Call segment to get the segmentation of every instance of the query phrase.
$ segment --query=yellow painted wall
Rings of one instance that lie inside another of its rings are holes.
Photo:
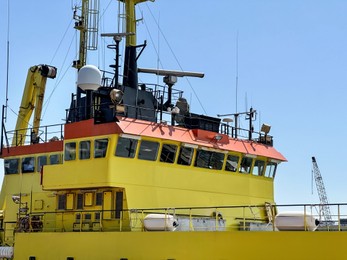
[[[260,204],[266,201],[273,202],[273,179],[245,174],[236,173],[198,168],[191,166],[179,166],[172,164],[134,159],[122,158],[112,156],[109,158],[97,159],[88,161],[70,162],[54,167],[49,166],[45,168],[44,177],[44,189],[71,189],[97,187],[123,187],[127,190],[129,207],[143,208],[148,207],[161,207],[165,206],[170,207],[188,206],[229,205],[241,205]]]
[[[161,260],[172,259],[181,260],[192,259],[205,260],[229,259],[246,260],[250,259],[265,260],[275,259],[288,260],[305,260],[312,259],[319,260],[346,259],[345,245],[347,240],[347,232],[170,232],[110,232],[106,233],[96,232],[78,233],[20,233],[16,235],[15,259],[29,259],[29,256],[34,256],[38,259],[64,260],[68,257],[74,257],[74,259],[92,260],[93,259],[112,260],[124,258],[130,260]]]

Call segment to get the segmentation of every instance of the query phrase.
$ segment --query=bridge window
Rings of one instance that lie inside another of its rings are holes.
[[[74,142],[70,142],[72,143],[66,143],[65,146],[64,160],[66,161],[75,160],[76,158],[76,143]]]
[[[187,166],[191,165],[192,160],[194,152],[194,149],[189,147],[181,147],[178,159],[177,164],[183,165],[187,165]]]
[[[277,163],[272,162],[268,162],[266,166],[265,175],[265,177],[272,178],[276,177],[275,176],[276,171],[277,167]]]
[[[96,192],[96,201],[95,205],[98,206],[102,206],[102,201],[103,193],[102,192],[98,192],[97,194]]]
[[[66,207],[66,194],[62,194],[58,195],[58,210],[64,210]]]
[[[198,167],[211,169],[215,169],[219,170],[222,169],[224,158],[224,154],[222,153],[215,152],[203,150],[197,150],[197,154],[195,162],[195,166]]]
[[[60,162],[60,158],[61,158],[60,154],[53,154],[49,156],[49,163],[52,165],[61,163]]]
[[[19,163],[19,159],[17,158],[13,159],[5,159],[4,162],[5,174],[14,174],[20,172],[18,171]]]
[[[89,213],[85,213],[87,214],[83,214],[83,221],[86,222],[90,222],[91,220],[91,214]]]
[[[47,165],[47,156],[43,155],[45,156],[38,156],[37,161],[37,171],[40,172],[43,166],[46,165]]]
[[[88,159],[90,159],[90,141],[81,141],[79,144],[79,159],[83,160]]]
[[[81,219],[81,214],[80,213],[76,213],[75,217],[75,221],[76,223],[80,223]]]
[[[265,162],[261,160],[256,160],[254,166],[253,171],[253,175],[262,176],[264,174],[265,166]]]
[[[106,157],[107,150],[108,144],[108,139],[106,138],[102,139],[96,139],[94,142],[94,158],[102,158]]]
[[[141,141],[139,152],[138,159],[154,161],[156,160],[159,146],[159,142],[155,142],[143,140],[144,141]]]
[[[239,156],[232,155],[228,155],[225,168],[226,171],[236,172],[238,168],[239,160]]]
[[[163,144],[161,153],[160,157],[160,161],[163,162],[170,163],[174,163],[176,155],[177,147],[176,145],[167,144]]]
[[[84,194],[80,193],[78,195],[77,193],[77,198],[76,209],[83,209],[84,199],[83,201]]]
[[[35,171],[35,158],[33,157],[26,157],[22,159],[22,173],[31,173]]]
[[[247,157],[243,157],[241,163],[239,172],[244,173],[250,173],[253,160],[252,158]]]
[[[115,203],[116,201],[115,210],[115,216],[116,218],[120,218],[121,217],[121,213],[123,209],[123,192],[116,192],[116,198]]]
[[[116,149],[116,151],[115,155],[121,157],[134,158],[135,156],[138,140],[129,138],[119,137]]]

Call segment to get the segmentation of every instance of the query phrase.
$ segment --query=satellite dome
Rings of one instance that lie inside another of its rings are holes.
[[[96,90],[100,87],[101,83],[101,73],[100,71],[96,66],[92,65],[85,65],[80,69],[78,73],[77,86],[83,90]]]

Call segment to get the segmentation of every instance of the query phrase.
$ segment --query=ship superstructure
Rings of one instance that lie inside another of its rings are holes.
[[[143,259],[169,259],[173,253],[168,253],[166,245],[169,241],[191,242],[206,239],[217,239],[209,246],[214,248],[217,242],[232,243],[231,233],[240,230],[275,230],[274,219],[277,213],[273,191],[274,180],[278,165],[287,160],[273,146],[273,138],[269,134],[270,126],[265,123],[257,133],[252,124],[256,114],[255,110],[229,115],[234,119],[207,116],[192,113],[183,92],[173,88],[179,77],[204,77],[203,73],[141,68],[136,64],[146,44],[137,45],[135,7],[145,0],[123,0],[126,12],[126,33],[103,33],[102,37],[110,37],[115,41],[111,48],[115,50],[116,56],[113,73],[102,71],[92,65],[86,65],[86,6],[89,1],[83,1],[82,15],[74,15],[78,18],[75,26],[81,33],[80,58],[73,64],[78,70],[77,87],[66,115],[66,123],[48,126],[37,126],[28,129],[18,125],[14,131],[2,131],[1,156],[4,160],[5,175],[0,196],[0,204],[2,211],[2,244],[14,249],[15,259],[43,259],[53,249],[42,248],[45,240],[49,238],[56,247],[56,259],[91,259],[98,256],[102,259],[110,259],[114,256],[135,257],[130,241],[136,241],[137,247],[142,248],[151,240],[159,246],[158,253],[143,256]],[[162,76],[165,85],[138,83],[137,73],[148,73]],[[119,71],[119,43],[125,38],[123,75]],[[249,123],[249,129],[241,129],[237,123],[241,115],[245,115]],[[112,240],[121,247],[116,254],[110,244]],[[207,246],[206,260],[214,251]],[[226,254],[227,246],[222,245],[221,257]],[[262,239],[260,234],[250,240]],[[192,250],[197,250],[198,245],[192,244]],[[181,252],[177,256],[182,258],[185,254]],[[266,238],[275,242],[276,237]],[[87,248],[97,246],[94,251]],[[240,238],[239,243],[247,238]],[[317,239],[309,237],[313,242]],[[195,255],[191,252],[187,256]]]

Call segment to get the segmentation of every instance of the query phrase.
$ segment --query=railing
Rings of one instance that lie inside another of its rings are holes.
[[[282,205],[276,205],[277,210],[280,212],[294,212],[292,211],[301,212],[305,216],[311,216],[319,222],[317,229],[319,231],[347,231],[347,203],[336,203],[332,204],[304,204]],[[331,215],[329,219],[328,216],[324,216],[324,210],[323,210],[325,206],[329,206],[331,210]],[[308,222],[306,224],[306,217],[305,220],[305,229],[307,229]],[[332,220],[325,220],[330,219]]]
[[[41,212],[33,213],[19,219],[16,230],[18,232],[84,232],[97,231],[101,232],[118,231],[135,231],[139,232],[149,230],[148,226],[146,226],[146,218],[153,216],[159,218],[159,223],[166,223],[162,231],[168,230],[183,231],[276,231],[280,230],[323,231],[347,231],[347,203],[329,204],[333,212],[332,221],[326,222],[322,213],[322,204],[272,205],[268,203],[265,205],[235,206],[201,207],[169,208],[137,209],[118,211],[95,210],[85,211],[81,210],[71,211]],[[298,222],[298,226],[294,226],[283,229],[277,219],[284,214],[289,211],[288,216],[294,216]],[[177,226],[170,226],[169,219],[175,222]],[[315,223],[313,229],[310,219],[314,219]]]
[[[175,114],[170,111],[166,111],[161,109],[154,109],[124,104],[122,106],[122,112],[117,112],[116,108],[113,115],[126,116],[137,118],[137,114],[141,114],[140,119],[168,125],[175,125],[190,129],[201,129],[215,132],[220,134],[224,134],[234,138],[246,139],[273,146],[273,137],[264,133],[238,127],[237,128],[226,123],[220,123],[220,119],[206,116],[188,113],[187,115]],[[70,123],[73,122],[86,119],[82,115],[81,110],[85,109],[85,107],[66,109],[66,121]],[[87,118],[93,118],[98,121],[97,115],[100,107],[106,104],[91,105],[88,110],[92,112]],[[131,111],[131,115],[128,115],[127,111]],[[156,93],[162,93],[158,90],[155,90]],[[152,116],[146,116],[146,114],[150,114]],[[146,113],[140,113],[140,110]],[[113,116],[113,121],[115,120]]]
[[[55,125],[51,125],[43,126],[39,127],[37,132],[38,132],[37,136],[32,134],[33,132],[33,128],[14,130],[8,131],[6,132],[7,140],[9,144],[13,143],[14,139],[16,144],[21,144],[23,139],[25,139],[26,140],[24,144],[25,145],[27,145],[35,143],[44,143],[52,141],[63,140],[64,138],[64,125],[62,124],[53,124]],[[26,133],[27,133],[25,137],[19,134],[24,129]]]
[[[272,136],[259,132],[254,131],[250,123],[250,129],[239,128],[236,122],[234,127],[226,123],[221,123],[221,118],[189,113],[189,104],[182,98],[183,91],[175,89],[171,89],[164,85],[143,83],[138,85],[138,89],[151,93],[155,101],[154,109],[143,106],[140,104],[126,104],[124,101],[119,104],[113,104],[110,99],[107,103],[93,104],[81,104],[77,107],[74,107],[66,110],[66,122],[69,123],[92,118],[98,123],[115,121],[115,115],[122,116],[127,116],[131,118],[137,118],[154,122],[181,126],[190,129],[200,129],[207,130],[222,134],[225,134],[233,138],[237,138],[246,139],[269,145],[273,145],[273,141]],[[104,71],[102,84],[103,88],[100,93],[95,93],[95,97],[105,97],[106,93],[103,93],[103,90],[115,87],[115,79],[113,73]],[[249,120],[253,121],[255,110],[251,109],[249,112],[239,113],[234,115],[236,120],[238,116],[244,114],[249,116]],[[72,100],[77,105],[77,96],[73,94]],[[115,110],[105,112],[105,109],[108,110],[113,107]],[[117,111],[117,107],[121,107],[121,111]],[[178,100],[181,105],[176,105]],[[183,109],[181,112],[178,108]],[[105,115],[107,119],[103,118]]]

